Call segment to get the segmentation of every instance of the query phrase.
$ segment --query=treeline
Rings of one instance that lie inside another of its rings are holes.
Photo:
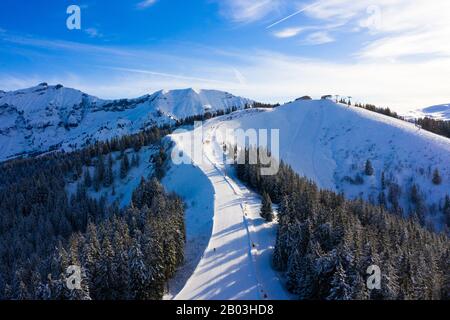
[[[389,108],[388,107],[384,108],[376,107],[375,105],[369,104],[358,104],[358,103],[354,106],[361,108],[374,112],[378,113],[394,118],[402,120],[405,120],[405,118],[399,115],[395,112],[393,111]]]
[[[275,104],[263,103],[262,103],[257,102],[253,103],[252,107],[255,108],[265,108],[270,109],[275,108],[280,106],[280,104],[279,103]]]
[[[223,110],[211,111],[207,111],[203,114],[199,115],[190,116],[183,119],[177,120],[176,125],[177,126],[187,125],[191,125],[195,123],[195,122],[199,122],[211,119],[217,117],[229,114],[238,110],[239,110],[238,107],[234,106]],[[245,104],[244,109],[252,108],[252,104]]]
[[[450,241],[446,235],[430,232],[413,219],[405,219],[389,213],[381,207],[369,204],[361,200],[351,201],[344,199],[343,195],[326,190],[321,190],[312,182],[296,174],[288,165],[281,163],[279,172],[273,176],[260,176],[261,165],[236,165],[237,177],[260,193],[269,195],[273,202],[279,204],[278,217],[279,227],[273,261],[274,268],[286,274],[288,290],[300,299],[327,299],[332,300],[365,299],[450,299],[450,277],[448,270],[450,263]],[[366,284],[367,268],[375,264],[381,268],[381,290],[369,290]]]
[[[62,152],[54,152],[34,158],[21,159],[11,160],[0,164],[0,192],[9,186],[19,186],[23,179],[27,180],[31,177],[39,177],[40,174],[53,174],[59,177],[69,174],[73,175],[74,180],[78,180],[81,176],[83,166],[90,166],[94,163],[96,158],[108,155],[113,152],[123,152],[128,149],[132,148],[137,152],[144,146],[148,146],[159,142],[161,138],[173,132],[173,128],[169,127],[155,127],[142,131],[136,134],[113,138],[106,141],[99,141],[80,150],[68,153]]]
[[[138,150],[144,146],[159,144],[163,136],[171,132],[171,127],[147,129],[137,134],[97,143],[82,150],[70,153],[58,152],[31,159],[9,161],[0,165],[0,299],[89,298],[97,299],[122,298],[157,298],[162,296],[161,283],[170,276],[182,257],[179,249],[184,239],[184,227],[179,223],[182,207],[180,200],[164,193],[154,180],[149,183],[143,182],[133,196],[133,206],[122,213],[115,205],[109,206],[103,197],[98,200],[89,197],[84,167],[99,166],[104,160],[103,176],[98,182],[104,185],[108,179],[110,152],[119,152],[124,155],[125,150],[132,148]],[[142,275],[149,280],[144,284],[155,286],[146,296],[133,285],[133,273],[119,280],[130,282],[119,292],[114,281],[103,282],[103,277],[117,266],[119,255],[123,260],[120,268],[125,268],[125,263],[136,263],[143,271]],[[79,262],[85,269],[88,288],[79,292],[68,292],[61,289],[61,273],[70,261]],[[154,256],[155,265],[149,260],[140,260],[134,256],[149,251],[149,241],[156,242],[162,251]],[[163,151],[154,158],[159,178],[163,175]],[[87,262],[93,258],[96,266],[103,269],[101,278],[88,273],[93,270]],[[65,186],[68,181],[82,181],[75,192],[69,195]],[[97,246],[100,253],[98,261],[85,252],[90,246]],[[172,263],[160,264],[162,257],[176,259]],[[122,247],[113,244],[118,240],[122,241]],[[98,241],[91,235],[95,231]],[[112,260],[103,261],[105,253],[107,258]],[[134,157],[129,165],[138,160]],[[176,250],[176,255],[167,254]],[[134,247],[138,242],[141,247]]]
[[[421,118],[414,120],[414,123],[420,127],[425,130],[445,137],[450,138],[450,121],[446,120],[436,120],[431,118],[425,117],[426,118]],[[380,108],[370,104],[355,104],[355,106],[361,108],[374,112],[386,115],[387,116],[402,120],[407,121],[405,118],[392,111],[390,108]]]
[[[450,138],[450,121],[438,120],[433,119],[429,118],[421,118],[416,120],[416,123],[420,126],[425,130]]]

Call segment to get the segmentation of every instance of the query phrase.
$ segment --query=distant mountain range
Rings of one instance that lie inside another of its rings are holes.
[[[212,90],[200,90],[188,89],[168,91],[160,91],[134,99],[103,100],[74,89],[66,88],[61,85],[50,85],[42,83],[37,86],[25,89],[8,92],[0,91],[0,161],[26,155],[44,152],[56,149],[60,149],[68,151],[82,147],[92,142],[137,132],[148,127],[170,123],[190,116],[201,115],[209,111],[225,110],[233,107],[240,109],[254,102],[248,99],[234,96],[230,93]]]
[[[441,104],[443,105],[438,105],[425,108],[410,112],[405,116],[409,119],[425,118],[426,117],[431,118],[437,120],[443,120],[450,121],[450,104]]]

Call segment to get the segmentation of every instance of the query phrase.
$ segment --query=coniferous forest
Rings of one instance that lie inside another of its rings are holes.
[[[0,299],[93,299],[97,300],[112,299],[161,299],[168,280],[183,261],[185,235],[184,224],[184,204],[177,196],[166,193],[156,178],[163,176],[163,146],[154,160],[155,166],[154,177],[144,177],[132,197],[132,203],[121,211],[116,204],[108,205],[105,198],[93,199],[87,194],[90,187],[110,185],[115,177],[111,171],[113,159],[110,154],[131,148],[137,151],[144,146],[160,144],[161,138],[171,132],[170,128],[155,128],[137,134],[98,143],[79,151],[68,154],[54,153],[31,159],[10,161],[0,165]],[[82,290],[68,290],[66,283],[67,277],[66,271],[69,266],[79,266],[82,271]],[[65,188],[67,181],[82,181],[74,194],[69,194]],[[95,173],[92,178],[83,166],[95,166]],[[132,161],[124,166],[135,166],[140,160],[134,155]],[[127,175],[128,169],[121,166],[120,175]]]
[[[290,166],[281,162],[279,172],[274,176],[260,176],[260,164],[247,164],[236,164],[237,177],[262,195],[268,194],[274,203],[279,204],[278,217],[279,227],[273,261],[273,267],[285,274],[287,289],[301,299],[337,300],[362,299],[411,300],[450,299],[450,277],[448,273],[450,262],[450,242],[447,235],[434,233],[422,227],[416,219],[406,219],[389,213],[382,207],[369,204],[361,200],[351,201],[345,200],[343,196],[327,190],[320,190],[317,185],[295,173]],[[381,270],[381,289],[369,291],[366,285],[367,267],[377,265]],[[248,156],[248,148],[240,157]]]

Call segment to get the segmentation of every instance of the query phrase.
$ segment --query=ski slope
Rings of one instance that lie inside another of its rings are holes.
[[[450,189],[450,140],[419,129],[412,124],[365,110],[336,104],[329,100],[299,101],[271,110],[249,109],[210,120],[201,128],[196,129],[198,135],[202,135],[203,160],[175,168],[171,176],[172,190],[190,199],[202,200],[202,190],[214,190],[214,211],[194,207],[187,217],[188,233],[198,232],[196,237],[209,238],[209,242],[204,241],[202,246],[192,245],[188,236],[188,251],[198,250],[195,259],[187,258],[190,267],[179,272],[177,284],[166,298],[193,300],[238,299],[290,299],[279,276],[271,267],[271,256],[276,237],[276,224],[267,224],[259,216],[260,198],[236,180],[233,173],[223,162],[222,149],[223,143],[236,143],[225,134],[228,129],[280,129],[280,158],[291,165],[298,173],[315,181],[320,187],[342,192],[349,198],[363,198],[374,201],[380,192],[389,193],[381,187],[382,171],[389,183],[396,183],[402,188],[400,203],[407,214],[410,207],[410,188],[414,182],[418,185],[424,201],[428,204],[427,221],[439,228],[442,224],[442,217],[437,208]],[[182,151],[192,157],[193,131],[171,135],[171,139],[176,143],[176,152]],[[444,181],[440,186],[432,183],[432,171],[438,168]],[[375,172],[374,176],[363,176],[366,159],[371,161]],[[350,184],[347,178],[362,175],[362,184]],[[181,178],[188,185],[173,183]],[[197,227],[209,223],[210,229]],[[211,192],[205,191],[203,198]],[[208,182],[202,180],[206,175]]]
[[[416,184],[419,188],[421,197],[428,206],[426,214],[427,221],[439,229],[443,223],[443,218],[438,208],[442,207],[445,196],[450,193],[450,139],[445,138],[420,129],[413,124],[362,109],[334,103],[329,100],[313,100],[311,101],[297,101],[272,110],[245,110],[226,117],[222,117],[221,136],[229,143],[234,143],[233,138],[225,135],[226,130],[241,128],[245,130],[252,129],[280,129],[280,158],[292,166],[295,171],[317,183],[320,187],[342,192],[349,198],[361,198],[377,203],[380,193],[384,192],[387,199],[390,184],[400,185],[401,192],[399,201],[406,215],[410,212],[411,206],[410,198],[412,185]],[[371,160],[374,170],[374,176],[364,175],[365,162]],[[438,169],[443,181],[439,186],[432,183],[434,169]],[[388,185],[383,189],[381,181],[383,172]],[[363,183],[354,183],[359,175]]]
[[[206,176],[214,191],[214,208],[213,225],[208,243],[195,269],[181,290],[172,298],[179,300],[272,300],[290,299],[289,295],[285,290],[277,272],[271,268],[271,257],[274,247],[276,235],[276,223],[267,224],[259,217],[260,201],[259,197],[244,186],[235,181],[227,170],[221,163],[221,145],[213,138],[217,123],[211,120],[203,129],[203,160],[192,164],[201,170],[196,176],[189,172],[189,166],[183,165],[176,169],[179,175],[183,175],[181,167],[191,179],[189,187],[193,189],[204,188],[205,181],[200,180],[202,175]],[[190,132],[172,135],[172,139],[176,144],[176,152],[182,151],[191,154],[191,143],[186,143],[192,139],[194,132]],[[192,215],[187,222],[187,230],[195,228]],[[178,184],[172,189],[183,194],[183,187]]]

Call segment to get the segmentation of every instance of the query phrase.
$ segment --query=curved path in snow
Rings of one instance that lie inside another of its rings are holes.
[[[271,258],[276,235],[276,224],[266,224],[263,219],[259,217],[260,199],[257,195],[249,191],[246,187],[227,175],[225,169],[220,160],[220,146],[213,136],[217,122],[212,121],[204,127],[203,161],[194,164],[199,167],[212,183],[215,192],[214,203],[214,220],[211,238],[207,247],[198,265],[184,287],[174,298],[178,300],[259,300],[269,299],[274,300],[291,298],[285,290],[277,272],[271,268]],[[190,133],[171,136],[179,149],[189,153],[190,145],[185,142],[191,138]]]

